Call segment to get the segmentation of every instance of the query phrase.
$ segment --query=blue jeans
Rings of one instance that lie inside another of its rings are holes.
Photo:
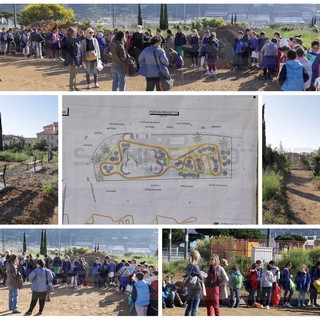
[[[119,69],[111,69],[113,78],[112,87],[112,91],[117,91],[119,87],[119,91],[125,91],[126,73]]]
[[[191,292],[191,295],[190,292],[188,298],[187,303],[187,307],[185,312],[185,316],[196,316],[197,311],[200,303],[201,293],[200,291],[195,291],[197,292]]]
[[[19,291],[18,289],[13,287],[9,285],[8,284],[9,294],[9,310],[16,311],[18,310],[18,303]]]

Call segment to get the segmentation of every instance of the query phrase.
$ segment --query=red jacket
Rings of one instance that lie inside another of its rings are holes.
[[[249,277],[250,275],[251,285],[251,289],[258,289],[260,285],[260,281],[258,280],[258,276],[256,270],[254,270],[250,269],[248,272]]]
[[[154,280],[151,284],[151,288],[153,289],[150,295],[151,297],[151,299],[157,300],[158,298],[158,280]]]

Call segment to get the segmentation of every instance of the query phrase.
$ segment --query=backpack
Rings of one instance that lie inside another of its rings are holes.
[[[249,292],[252,288],[251,279],[251,273],[247,275],[246,275],[244,280],[244,284],[245,290]]]
[[[236,43],[234,52],[237,54],[243,52],[244,44],[242,41],[240,41]]]
[[[218,51],[217,44],[216,42],[212,42],[208,44],[206,49],[206,53],[208,58],[216,58],[217,56]]]
[[[102,277],[106,277],[108,274],[108,266],[106,265],[102,265],[100,268],[100,276]]]
[[[239,288],[241,288],[242,284],[242,275],[240,274],[234,274],[233,278],[233,282],[232,285],[234,289]]]

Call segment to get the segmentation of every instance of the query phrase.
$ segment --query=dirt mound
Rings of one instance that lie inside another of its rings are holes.
[[[81,30],[85,30],[89,27],[88,26],[79,24],[79,23],[74,22],[60,23],[55,22],[57,21],[49,20],[41,20],[43,21],[38,21],[31,24],[32,25],[27,26],[27,28],[32,28],[30,29],[37,28],[41,28],[44,33],[51,33],[53,28],[57,26],[60,30],[63,33],[67,31],[69,27],[80,28]]]
[[[56,167],[52,168],[44,168],[37,172],[27,172],[25,165],[21,165],[11,168],[9,167],[7,178],[8,187],[4,189],[0,192],[0,224],[45,224],[58,223],[57,211],[58,199],[58,188],[53,185],[53,189],[46,193],[44,190],[44,184],[51,180],[57,169]]]
[[[313,180],[313,183],[312,181],[314,188],[315,191],[320,191],[320,181],[318,180]]]

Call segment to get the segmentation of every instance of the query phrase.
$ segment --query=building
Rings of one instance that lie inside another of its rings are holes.
[[[58,122],[54,122],[54,123],[43,127],[43,131],[39,133],[37,133],[37,140],[43,139],[44,138],[45,139],[47,143],[48,149],[58,148]]]
[[[38,138],[25,138],[25,143],[32,143],[38,140],[36,139]]]
[[[19,136],[13,135],[9,134],[11,135],[4,135],[2,136],[3,142],[4,147],[5,145],[9,145],[11,141],[15,141],[20,140]]]

